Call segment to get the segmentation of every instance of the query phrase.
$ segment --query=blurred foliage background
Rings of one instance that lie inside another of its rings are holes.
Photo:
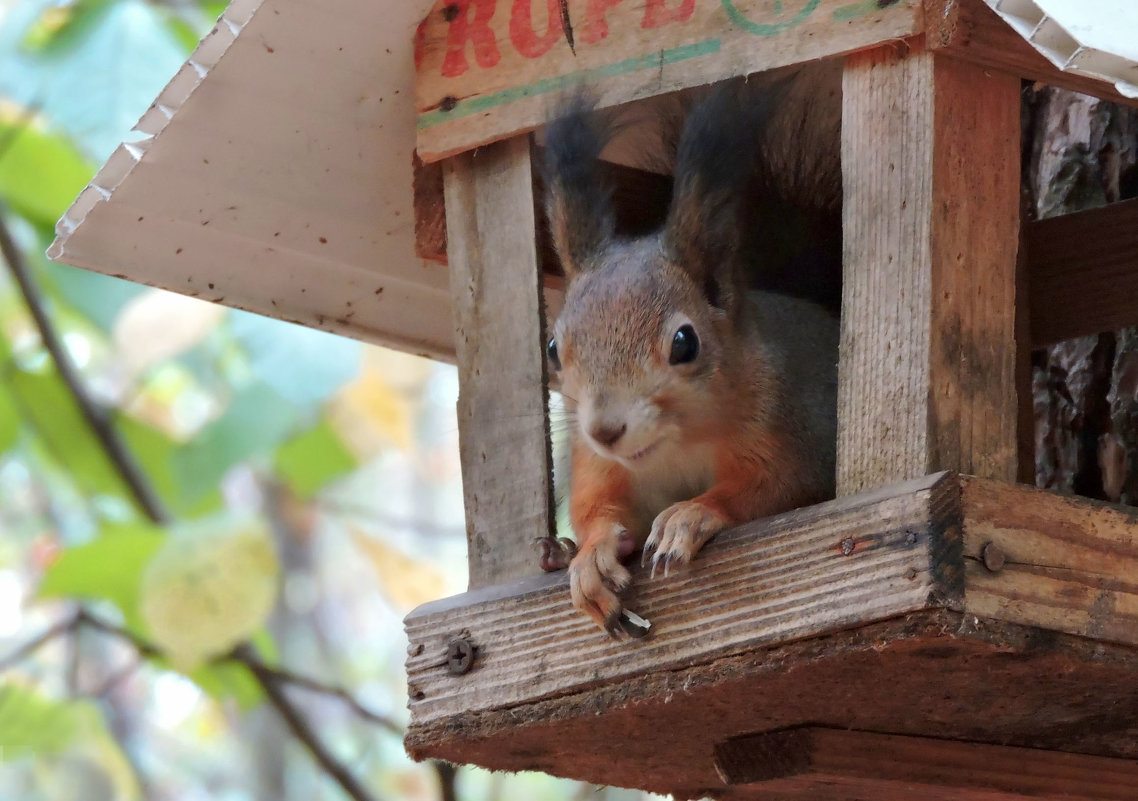
[[[556,781],[541,775],[496,776],[464,769],[449,783],[447,771],[408,762],[399,739],[405,716],[403,615],[416,604],[465,588],[465,546],[455,418],[456,375],[448,366],[45,261],[55,222],[212,25],[225,3],[184,0],[0,0],[0,195],[4,222],[75,377],[68,383],[9,268],[0,271],[0,796],[25,801],[336,799],[348,797],[328,766],[339,765],[373,799],[639,798],[641,794]],[[133,485],[106,446],[106,436],[124,444],[141,476]],[[98,420],[94,427],[76,402],[75,383],[91,398]],[[306,733],[281,723],[281,703],[298,714]],[[136,483],[156,496],[148,510]]]

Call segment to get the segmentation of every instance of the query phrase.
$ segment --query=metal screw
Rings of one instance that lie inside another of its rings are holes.
[[[999,572],[1003,567],[1006,561],[1006,557],[1000,548],[993,543],[989,542],[982,547],[980,555],[983,563],[987,570],[991,572]]]
[[[465,639],[457,638],[448,643],[447,654],[447,665],[449,672],[453,675],[463,675],[471,669],[474,659],[474,647]]]
[[[906,536],[906,543],[910,545],[916,544],[919,535],[915,532],[909,531]]]
[[[848,556],[852,554],[856,545],[852,538],[845,538],[840,543],[840,549],[843,556]]]
[[[441,99],[439,106],[440,110],[444,112],[448,112],[454,109],[457,105],[457,98],[449,95]]]

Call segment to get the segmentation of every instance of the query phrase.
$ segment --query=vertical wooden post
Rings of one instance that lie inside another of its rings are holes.
[[[1019,225],[1019,79],[899,44],[849,56],[843,78],[844,279],[839,392],[838,492],[844,494],[945,469],[1012,481],[1016,478],[1015,280]]]
[[[547,416],[546,368],[541,344],[542,330],[539,266],[535,242],[535,209],[528,134],[452,157],[444,165],[444,200],[446,209],[449,265],[456,326],[456,351],[460,383],[458,416],[469,553],[471,589],[539,572],[539,562],[531,541],[549,532],[551,519],[551,463]]]

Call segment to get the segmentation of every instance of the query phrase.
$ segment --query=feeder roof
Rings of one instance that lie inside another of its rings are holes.
[[[235,0],[136,125],[137,137],[122,143],[60,221],[49,255],[54,260],[437,358],[453,359],[453,329],[447,270],[415,256],[411,161],[416,135],[413,41],[417,23],[436,5],[429,0]],[[1057,66],[1113,83],[1123,95],[1138,96],[1138,9],[1109,0],[984,0]]]

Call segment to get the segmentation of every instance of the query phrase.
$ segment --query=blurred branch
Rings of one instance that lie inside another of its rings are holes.
[[[294,736],[302,743],[321,767],[354,801],[376,801],[376,799],[324,745],[300,710],[285,694],[284,686],[291,685],[341,699],[360,717],[395,734],[402,734],[402,729],[391,720],[369,710],[344,689],[323,684],[314,680],[264,663],[248,644],[241,644],[231,651],[212,660],[214,664],[238,663],[249,669]],[[7,669],[26,658],[53,639],[86,627],[127,642],[143,657],[160,657],[162,652],[146,639],[127,629],[111,623],[81,607],[74,615],[65,618],[0,661],[0,671]],[[454,794],[447,795],[447,785],[443,782],[443,801],[454,801]],[[442,782],[445,772],[436,765]],[[124,672],[119,672],[110,681],[117,681]],[[133,670],[137,665],[129,665],[128,669]],[[453,775],[449,784],[453,790]]]
[[[48,316],[45,303],[29,267],[8,226],[6,209],[0,204],[0,251],[19,287],[39,331],[44,345],[54,361],[60,376],[70,391],[80,411],[145,515],[153,522],[160,525],[170,522],[171,517],[105,412],[88,393]],[[326,748],[300,711],[281,689],[282,680],[253,657],[251,647],[242,645],[228,656],[230,660],[246,664],[272,704],[289,728],[326,772],[356,801],[374,801],[374,797],[355,778]],[[107,623],[80,609],[75,617],[57,626],[0,663],[5,664],[15,657],[23,658],[49,640],[70,630],[80,623],[129,640],[142,656],[156,656],[160,653],[154,646],[130,632]]]
[[[243,654],[236,658],[251,669],[255,664],[275,681],[311,691],[318,694],[337,698],[346,704],[357,716],[401,737],[404,730],[391,719],[374,712],[363,705],[346,689],[322,683],[308,677],[302,676],[283,669],[270,666],[262,662],[251,654]]]
[[[0,251],[18,285],[41,336],[41,340],[54,362],[61,378],[67,386],[81,413],[146,516],[156,523],[168,523],[170,518],[135,459],[118,435],[104,409],[98,405],[87,391],[64,346],[48,317],[44,300],[21,250],[16,244],[8,226],[6,209],[0,204]]]
[[[50,641],[67,633],[76,628],[79,616],[77,614],[65,618],[53,625],[40,635],[31,640],[0,660],[0,673],[11,669],[31,656]]]

